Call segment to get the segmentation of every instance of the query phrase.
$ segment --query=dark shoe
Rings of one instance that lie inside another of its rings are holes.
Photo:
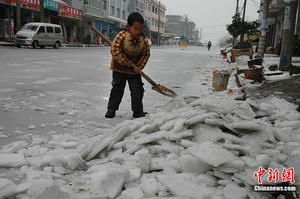
[[[144,116],[149,113],[145,112],[133,112],[133,117],[135,118],[137,118],[146,117]]]
[[[115,112],[117,111],[111,110],[107,110],[107,111],[105,115],[106,118],[114,118],[115,116]]]

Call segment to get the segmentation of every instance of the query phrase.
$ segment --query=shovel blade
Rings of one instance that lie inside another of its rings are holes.
[[[166,96],[172,97],[176,97],[177,95],[175,92],[159,84],[151,88],[156,91],[157,91],[157,92],[162,94]]]

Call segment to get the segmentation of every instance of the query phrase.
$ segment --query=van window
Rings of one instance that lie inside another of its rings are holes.
[[[21,30],[25,30],[36,31],[38,27],[38,26],[26,24],[26,25],[23,26]]]
[[[38,29],[38,33],[45,33],[45,27],[44,26],[40,26],[39,31]]]
[[[55,27],[55,33],[61,33],[61,28],[57,27]]]
[[[46,27],[47,31],[47,33],[55,33],[53,31],[53,27]]]

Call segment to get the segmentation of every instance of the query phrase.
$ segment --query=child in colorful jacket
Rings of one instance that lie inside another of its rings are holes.
[[[128,81],[131,94],[131,106],[133,113],[134,118],[144,117],[146,113],[144,112],[142,99],[143,99],[144,92],[143,83],[139,71],[143,69],[147,63],[149,59],[150,55],[150,47],[148,43],[148,39],[142,35],[142,30],[144,23],[144,17],[135,11],[128,16],[127,25],[126,24],[127,29],[120,32],[115,38],[111,47],[112,60],[110,69],[113,71],[112,77],[113,77],[112,83],[112,87],[106,114],[105,115],[106,118],[111,118],[115,117],[115,114],[118,109],[121,102],[126,84],[126,81]]]

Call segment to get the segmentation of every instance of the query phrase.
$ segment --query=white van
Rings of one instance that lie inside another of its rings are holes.
[[[61,46],[63,42],[63,35],[61,26],[59,25],[47,23],[28,23],[23,26],[21,30],[16,33],[15,38],[15,44],[17,47],[21,47],[22,45],[27,46],[31,46],[34,48],[40,47],[43,48],[46,46],[52,46],[57,49],[57,48],[62,47]]]

